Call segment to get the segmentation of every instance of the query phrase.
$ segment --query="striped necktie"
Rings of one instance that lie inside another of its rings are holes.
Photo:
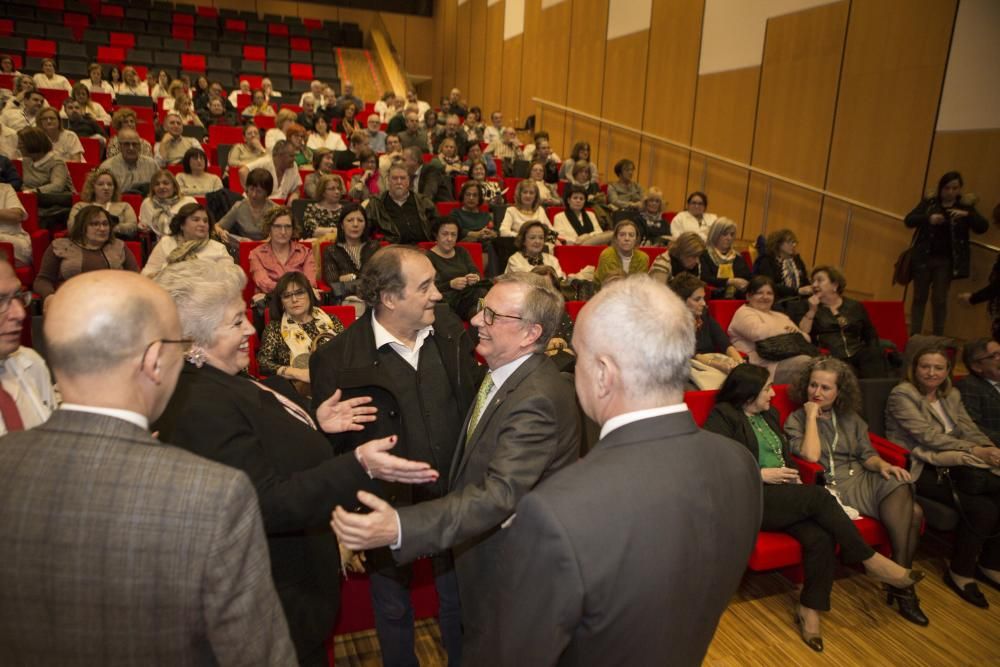
[[[487,373],[477,393],[472,415],[466,433],[466,443],[470,438],[486,406],[487,398],[494,387],[491,373]]]

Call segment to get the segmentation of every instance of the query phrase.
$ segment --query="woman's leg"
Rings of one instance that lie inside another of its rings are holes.
[[[800,599],[801,606],[818,611],[830,611],[830,596],[832,588],[836,563],[835,549],[836,545],[831,535],[821,526],[813,520],[804,520],[783,529],[799,542],[802,550],[804,581]]]
[[[952,274],[952,266],[950,258],[941,258],[932,258],[929,264],[932,284],[931,298],[932,306],[933,332],[935,336],[943,336]]]
[[[913,293],[911,307],[910,336],[921,334],[926,304],[930,291],[931,277],[929,269],[923,266],[922,270],[914,270],[913,275]]]
[[[912,550],[911,533],[913,529],[913,519],[914,505],[912,489],[911,485],[903,485],[898,487],[882,500],[879,506],[879,518],[885,527],[889,537],[893,553],[893,560],[907,568],[911,567],[913,555]],[[919,523],[917,532],[919,535]]]

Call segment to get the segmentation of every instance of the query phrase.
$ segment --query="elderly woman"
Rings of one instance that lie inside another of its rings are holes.
[[[149,194],[143,201],[140,207],[138,225],[140,230],[153,232],[158,238],[164,235],[171,221],[183,206],[196,203],[193,197],[182,195],[176,178],[169,170],[163,169],[156,173],[150,181]]]
[[[697,232],[702,238],[707,240],[708,231],[711,225],[717,218],[716,214],[707,213],[708,199],[705,193],[697,191],[688,195],[686,202],[687,210],[678,212],[671,221],[671,236],[675,239],[685,232]]]
[[[349,454],[337,458],[323,432],[358,430],[374,418],[365,397],[339,402],[339,392],[319,407],[314,418],[293,401],[240,374],[249,362],[249,340],[255,331],[246,318],[241,292],[246,277],[233,264],[207,265],[185,262],[168,267],[156,280],[177,302],[184,337],[191,341],[177,387],[162,417],[153,426],[163,440],[207,458],[245,471],[256,488],[269,547],[272,574],[301,665],[327,664],[326,640],[337,615],[339,596],[339,554],[336,539],[329,526],[331,511],[336,505],[353,505],[359,488],[377,492],[372,477],[402,483],[424,483],[437,478],[427,464],[413,463],[390,456],[385,450],[394,444],[394,437],[365,443]]]
[[[267,152],[261,141],[259,129],[254,124],[249,124],[244,127],[243,132],[244,143],[236,144],[232,146],[228,155],[227,162],[228,166],[234,166],[239,167],[266,156]]]
[[[516,252],[509,257],[505,273],[512,273],[522,271],[531,271],[534,266],[550,266],[556,273],[560,281],[564,281],[566,276],[557,258],[547,251],[546,242],[549,227],[541,222],[532,220],[523,224],[518,231],[515,241]]]
[[[44,131],[51,142],[54,155],[65,162],[84,162],[84,149],[77,134],[71,130],[64,129],[58,111],[53,107],[47,107],[40,110],[36,118],[36,126]]]
[[[191,97],[187,95],[181,95],[176,98],[173,111],[177,113],[181,120],[184,126],[195,126],[202,127],[203,123],[198,115]]]
[[[337,131],[348,136],[352,136],[357,132],[363,132],[365,128],[361,124],[357,117],[357,108],[353,102],[349,102],[342,107],[343,115],[338,124]]]
[[[450,137],[446,137],[439,143],[439,154],[434,158],[445,173],[450,176],[467,174],[469,167],[462,162],[461,156],[458,155],[458,150],[456,141]]]
[[[241,115],[244,119],[251,120],[256,116],[276,117],[277,113],[271,103],[264,91],[260,89],[252,91],[251,102],[248,106],[244,108]]]
[[[792,451],[806,460],[821,465],[825,472],[827,488],[843,506],[881,521],[889,535],[894,561],[904,567],[910,567],[918,544],[923,516],[921,508],[914,501],[912,480],[909,472],[882,459],[870,443],[867,425],[860,416],[860,389],[853,371],[840,360],[822,357],[813,360],[801,371],[789,391],[790,399],[803,405],[788,417],[784,426]],[[893,585],[888,588],[888,601],[898,603],[900,615],[911,622],[924,626],[929,622],[921,610],[912,586]]]
[[[469,321],[478,310],[479,302],[489,289],[489,282],[483,280],[478,268],[465,248],[457,245],[460,229],[458,223],[450,217],[436,219],[434,226],[435,245],[428,251],[427,255],[436,271],[435,285],[451,309],[464,321]]]
[[[734,347],[739,351],[748,355],[750,363],[767,368],[776,384],[784,384],[798,377],[803,366],[818,352],[809,346],[807,333],[799,329],[787,315],[772,309],[774,301],[774,289],[772,280],[763,275],[752,278],[748,287],[747,302],[736,311],[727,330]],[[776,354],[763,345],[766,351],[762,354],[756,346],[763,341],[770,341],[773,347],[776,342],[786,341],[781,354]],[[795,340],[792,336],[800,337],[801,341]]]
[[[199,110],[199,117],[203,126],[207,128],[213,126],[235,127],[239,125],[234,112],[230,111],[226,106],[226,102],[223,97],[213,94],[209,98],[204,109]]]
[[[643,199],[642,188],[633,179],[635,172],[635,163],[628,159],[622,159],[615,164],[613,170],[619,181],[609,183],[608,188],[608,203],[613,211],[636,211],[640,209]]]
[[[503,220],[500,226],[499,233],[500,237],[516,237],[519,233],[521,227],[529,221],[538,221],[547,230],[551,229],[548,223],[548,219],[544,210],[541,206],[538,189],[534,182],[525,178],[516,185],[514,199],[514,205],[507,207]]]
[[[306,176],[303,182],[303,188],[306,198],[313,199],[318,199],[316,192],[319,181],[324,176],[333,174],[334,170],[334,157],[332,152],[325,148],[320,148],[313,151],[312,163],[313,171]]]
[[[149,88],[147,83],[140,80],[139,76],[135,68],[131,66],[126,66],[122,71],[123,79],[116,92],[121,95],[142,96],[150,96]]]
[[[358,153],[359,170],[352,175],[349,196],[356,201],[362,202],[381,193],[385,188],[378,166],[377,157],[373,151],[365,148]]]
[[[72,87],[71,94],[73,98],[80,106],[80,110],[82,114],[106,125],[110,123],[110,116],[101,104],[93,101],[90,96],[90,89],[80,81]]]
[[[963,179],[958,171],[949,171],[940,177],[935,194],[923,199],[905,218],[906,228],[914,229],[911,259],[914,291],[911,314],[910,335],[922,332],[925,307],[930,295],[932,304],[933,334],[939,336],[943,335],[951,280],[968,278],[970,274],[970,232],[981,234],[988,230],[989,222],[976,210],[974,198],[962,196]]]
[[[492,206],[496,207],[504,205],[504,195],[502,189],[502,184],[496,180],[491,180],[487,175],[487,171],[483,163],[472,163],[470,167],[469,178],[478,184],[482,190],[484,195],[484,199]],[[515,204],[517,201],[517,195],[515,195]],[[543,214],[541,217],[547,219]],[[540,206],[540,198],[538,201]]]
[[[380,247],[379,242],[372,238],[372,226],[367,220],[365,208],[353,203],[347,203],[343,208],[337,224],[337,242],[327,246],[323,253],[322,266],[324,280],[339,298],[356,293],[359,277],[363,268]]]
[[[497,176],[497,171],[496,162],[492,157],[488,158],[484,157],[483,150],[479,143],[474,142],[469,144],[467,151],[466,159],[464,164],[468,167],[468,172],[471,178],[473,167],[477,164],[482,164],[485,170],[485,176]],[[387,153],[392,154],[392,146],[387,136]]]
[[[675,239],[669,248],[667,253],[663,253],[657,257],[650,269],[650,275],[664,282],[668,282],[674,277],[683,273],[688,273],[701,279],[701,258],[706,250],[706,244],[699,234],[692,232],[688,232]]]
[[[313,157],[313,150],[306,145],[307,135],[307,130],[301,125],[296,122],[289,124],[286,128],[285,133],[287,140],[293,147],[295,151],[294,157],[296,165],[300,168],[311,168]]]
[[[304,236],[308,238],[312,237],[319,238],[334,232],[343,211],[345,190],[343,179],[337,174],[322,174],[315,187],[314,197],[315,201],[311,202],[306,206],[303,216]]]
[[[714,375],[719,384],[731,370],[743,362],[743,358],[706,307],[705,292],[705,283],[691,274],[682,273],[669,282],[670,289],[681,298],[694,317],[695,327],[695,348],[693,360],[702,366],[717,371],[718,375],[712,374],[710,370],[707,375]],[[700,389],[713,389],[719,386],[705,386],[705,381],[695,381]]]
[[[232,207],[215,226],[215,232],[222,242],[236,249],[240,242],[246,240],[263,240],[266,236],[263,227],[263,221],[266,214],[278,206],[268,198],[273,188],[273,177],[266,169],[253,169],[247,176],[245,198]]]
[[[666,245],[670,232],[670,224],[663,219],[665,203],[662,190],[655,186],[649,188],[638,209],[639,215],[638,219],[643,227],[643,244],[658,246]]]
[[[71,205],[70,195],[74,191],[66,163],[53,152],[51,141],[42,129],[28,126],[18,131],[18,145],[22,158],[23,185],[22,192],[33,192],[39,194],[39,216],[44,217],[49,224],[60,224],[65,218]]]
[[[306,276],[311,286],[315,287],[315,270],[313,256],[311,249],[295,240],[301,236],[301,227],[294,223],[290,208],[283,206],[278,206],[271,209],[264,215],[262,223],[263,231],[268,240],[251,251],[249,258],[250,264],[250,275],[256,288],[254,299],[256,301],[271,293],[282,276],[290,272],[299,272]]]
[[[746,288],[751,278],[751,271],[741,254],[736,251],[734,244],[736,233],[736,225],[732,220],[722,217],[713,222],[708,231],[706,251],[701,255],[701,278],[714,288],[713,297],[725,299],[744,299],[746,292]]]
[[[466,181],[462,186],[459,196],[460,208],[453,210],[450,216],[460,225],[460,240],[474,242],[488,241],[496,237],[496,233],[492,228],[492,216],[490,212],[481,210],[484,200],[484,196],[479,184],[474,181]]]
[[[33,78],[29,74],[20,74],[14,77],[14,85],[13,92],[6,101],[4,105],[4,111],[15,110],[20,109],[29,95],[38,89]]]
[[[63,282],[83,272],[108,269],[122,269],[135,272],[139,271],[136,259],[126,245],[114,235],[116,221],[105,209],[96,205],[87,205],[78,213],[76,225],[70,229],[67,237],[54,239],[43,255],[32,289],[40,296],[44,308],[46,299],[54,293]]]
[[[564,203],[558,196],[558,191],[556,187],[548,183],[544,180],[545,174],[545,162],[541,160],[537,160],[530,165],[528,179],[534,182],[539,190],[541,202],[543,206],[558,206]]]
[[[800,298],[812,296],[813,290],[807,269],[797,250],[798,244],[796,235],[790,229],[782,229],[769,234],[766,240],[765,252],[757,262],[756,274],[769,276],[775,284],[776,295],[779,301],[796,301]]]
[[[151,90],[150,95],[153,99],[155,101],[169,96],[169,89],[171,82],[171,76],[164,70],[159,70],[156,75],[156,81]]]
[[[877,332],[863,304],[855,300],[842,296],[848,282],[842,272],[832,266],[819,266],[812,271],[813,294],[805,303],[808,307],[804,314],[797,317],[799,328],[810,335],[814,344],[827,351],[832,356],[850,364],[861,379],[884,377],[887,371]]]
[[[1000,478],[993,474],[1000,465],[1000,451],[976,425],[964,407],[959,390],[951,385],[952,364],[947,349],[929,345],[915,354],[907,370],[906,379],[894,388],[889,396],[885,412],[887,438],[911,450],[910,469],[919,495],[956,508],[961,515],[948,569],[944,575],[944,582],[964,600],[980,608],[988,608],[988,602],[976,583],[977,579],[1000,591]]]
[[[216,175],[206,171],[207,163],[207,156],[201,148],[191,148],[184,155],[181,161],[183,172],[177,175],[177,181],[182,195],[195,197],[200,196],[223,189],[223,185],[220,178]]]
[[[88,79],[81,79],[79,83],[83,85],[91,92],[105,93],[114,97],[116,92],[110,83],[103,80],[103,71],[101,65],[97,63],[91,63],[88,67]]]
[[[117,237],[134,238],[138,231],[138,220],[135,212],[131,205],[121,201],[119,188],[116,178],[109,170],[98,169],[90,172],[86,180],[81,193],[81,201],[75,204],[70,212],[67,226],[69,230],[73,229],[80,213],[84,208],[95,205],[105,210],[114,221],[113,232]]]
[[[347,147],[339,133],[330,130],[329,123],[325,116],[318,113],[314,120],[313,128],[307,140],[307,146],[314,151],[321,149],[325,149],[332,152],[339,151],[346,151]]]
[[[12,186],[6,183],[0,183],[0,242],[9,243],[13,246],[14,262],[17,267],[30,266],[32,262],[32,251],[31,238],[23,228],[22,223],[28,219],[28,215]]]
[[[576,167],[576,163],[580,161],[584,162],[589,168],[589,178],[596,184],[598,180],[598,173],[597,166],[591,160],[591,147],[589,142],[581,141],[575,143],[572,148],[569,157],[563,164],[560,170],[559,179],[568,181],[573,180],[573,171]]]
[[[50,58],[44,58],[41,62],[42,71],[34,75],[34,80],[35,84],[38,89],[54,89],[63,90],[67,92],[72,92],[72,87],[67,78],[55,72],[55,62]]]
[[[279,141],[283,140],[288,141],[287,131],[293,125],[297,125],[297,113],[289,109],[282,109],[277,114],[275,122],[275,127],[268,130],[265,136],[264,144],[268,151],[272,151],[275,144]]]
[[[206,262],[232,262],[232,258],[222,244],[209,238],[211,227],[211,214],[197,202],[183,205],[170,221],[168,229],[170,233],[159,240],[150,255],[142,271],[143,275],[154,277],[166,266],[174,263],[195,260]]]
[[[115,111],[111,118],[111,126],[115,134],[111,138],[108,142],[106,149],[107,158],[110,158],[121,153],[117,133],[124,129],[128,129],[135,130],[138,122],[136,113],[132,108],[123,107]],[[146,139],[140,139],[140,155],[148,157],[153,157],[153,149],[151,144]]]
[[[264,375],[274,375],[307,384],[310,380],[308,360],[312,351],[329,339],[343,332],[344,328],[341,322],[334,316],[329,315],[319,308],[313,288],[305,275],[299,272],[288,272],[280,278],[274,290],[274,295],[270,302],[270,320],[264,329],[261,346],[257,357],[259,370]]]
[[[587,198],[586,188],[576,184],[570,184],[564,191],[565,210],[556,214],[553,223],[553,227],[558,235],[560,242],[572,245],[607,245],[613,238],[613,232],[607,232],[603,231],[595,215],[585,209]]]
[[[611,245],[603,250],[600,255],[594,277],[594,282],[600,285],[611,275],[627,275],[637,273],[646,273],[649,268],[649,256],[641,250],[637,249],[640,239],[640,231],[637,224],[630,220],[621,220],[614,227]]]
[[[831,610],[830,598],[837,562],[835,550],[839,544],[844,563],[862,563],[868,575],[883,583],[900,588],[910,588],[924,573],[910,571],[874,551],[863,539],[834,496],[821,486],[802,484],[791,460],[791,448],[779,425],[777,412],[770,404],[773,393],[766,369],[744,365],[733,370],[720,389],[715,405],[705,424],[705,429],[727,437],[745,447],[758,462],[763,486],[762,530],[786,532],[800,542],[803,554],[804,581],[794,619],[802,639],[813,651],[822,652],[824,647],[820,632],[820,612]]]

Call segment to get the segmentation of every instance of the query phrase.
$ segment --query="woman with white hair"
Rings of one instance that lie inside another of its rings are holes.
[[[395,436],[365,443],[351,453],[336,458],[325,433],[363,430],[363,423],[373,421],[375,409],[365,406],[371,399],[364,397],[341,401],[339,391],[318,408],[315,419],[295,401],[240,373],[249,363],[249,341],[255,330],[245,317],[246,306],[241,297],[245,276],[236,265],[183,262],[169,267],[156,278],[178,306],[187,358],[175,391],[161,418],[153,426],[165,441],[209,459],[243,470],[256,488],[270,553],[272,574],[301,665],[327,664],[325,642],[339,607],[338,545],[329,525],[331,512],[337,505],[354,505],[358,489],[378,492],[373,478],[406,483],[427,483],[437,477],[428,464],[412,462],[392,456],[385,451],[395,444]]]
[[[709,228],[706,251],[701,255],[701,278],[715,289],[712,298],[733,299],[744,299],[747,287],[752,276],[750,268],[740,253],[735,250],[734,243],[736,232],[736,224],[730,219],[723,217],[714,221]]]

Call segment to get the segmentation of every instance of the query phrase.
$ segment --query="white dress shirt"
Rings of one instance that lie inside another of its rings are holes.
[[[623,413],[609,419],[603,424],[599,438],[603,439],[613,431],[626,425],[642,420],[665,415],[679,413],[689,410],[687,406],[684,402],[677,404]]]
[[[146,431],[149,431],[149,422],[147,417],[131,410],[100,407],[69,403],[65,403],[60,406],[60,409],[65,410],[83,412],[96,414],[113,417],[133,424]]]
[[[395,352],[416,371],[418,367],[419,354],[424,342],[433,331],[433,325],[429,325],[418,332],[412,349],[393,335],[378,322],[373,313],[372,321],[376,350],[389,343],[391,349]]]

